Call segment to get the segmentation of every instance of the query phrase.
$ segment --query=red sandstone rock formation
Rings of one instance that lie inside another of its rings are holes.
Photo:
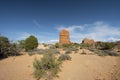
[[[60,33],[59,43],[62,44],[70,44],[71,42],[70,43],[69,32],[67,30],[63,29]]]
[[[82,42],[84,44],[95,44],[95,41],[91,39],[85,38],[84,38]]]

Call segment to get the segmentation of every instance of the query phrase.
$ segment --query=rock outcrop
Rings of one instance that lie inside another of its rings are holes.
[[[92,39],[84,38],[82,42],[84,44],[95,44],[95,41]]]
[[[71,42],[70,43],[69,32],[67,30],[63,29],[60,33],[59,43],[62,44],[70,44]]]

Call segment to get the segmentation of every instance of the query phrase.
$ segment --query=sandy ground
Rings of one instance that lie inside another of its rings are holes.
[[[120,75],[119,73],[116,77],[115,74],[116,71],[113,69],[118,68],[119,68],[119,69],[116,69],[120,72],[120,66],[118,66],[118,57],[112,57],[108,56],[106,57],[102,57],[94,55],[84,55],[74,54],[69,55],[72,56],[72,61],[67,61],[63,63],[62,70],[59,75],[60,77],[57,79],[56,80],[120,80],[120,76],[118,79],[118,75],[119,77]],[[116,78],[117,76],[117,79]]]
[[[75,54],[71,54],[69,55],[73,58],[72,59],[71,61],[65,61],[62,66],[61,69],[62,70],[59,74],[59,78],[55,79],[56,80],[120,80],[120,68],[119,61],[120,61],[119,57],[110,57],[112,56],[102,57],[94,55],[85,55]],[[15,57],[11,57],[1,60],[0,61],[0,80],[36,80],[34,79],[32,74],[34,70],[32,65],[35,58],[40,58],[43,56],[37,55],[30,56],[26,54],[24,55],[23,55]],[[118,79],[115,79],[116,78]]]
[[[35,58],[40,58],[38,57],[42,58],[41,57],[40,55],[36,55],[30,56],[26,54],[27,55],[23,55],[15,57],[11,57],[6,59],[0,60],[0,80],[36,80],[34,79],[32,74],[34,69],[33,68],[33,62]]]

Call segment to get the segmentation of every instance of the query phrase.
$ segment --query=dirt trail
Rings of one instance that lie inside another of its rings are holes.
[[[119,74],[118,72],[116,76],[115,74],[114,74],[116,69],[117,72],[120,66],[118,64],[118,57],[110,57],[112,56],[102,57],[94,55],[85,55],[75,54],[71,54],[69,55],[73,58],[72,59],[71,61],[65,61],[62,66],[61,70],[63,71],[59,73],[59,78],[54,80],[112,80],[112,77],[114,77],[114,75],[117,77],[119,76]],[[39,55],[35,55],[31,56],[27,55],[23,55],[15,57],[11,57],[1,60],[0,61],[0,80],[35,80],[32,74],[34,70],[33,67],[33,62],[35,57],[40,58],[43,56]],[[118,79],[119,80],[120,80],[120,78]]]

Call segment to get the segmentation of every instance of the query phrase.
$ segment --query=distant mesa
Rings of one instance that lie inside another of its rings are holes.
[[[84,44],[95,44],[95,41],[92,39],[84,38],[82,42]]]
[[[61,30],[59,39],[59,43],[62,44],[70,44],[71,43],[69,35],[69,31],[64,29],[62,30]]]

